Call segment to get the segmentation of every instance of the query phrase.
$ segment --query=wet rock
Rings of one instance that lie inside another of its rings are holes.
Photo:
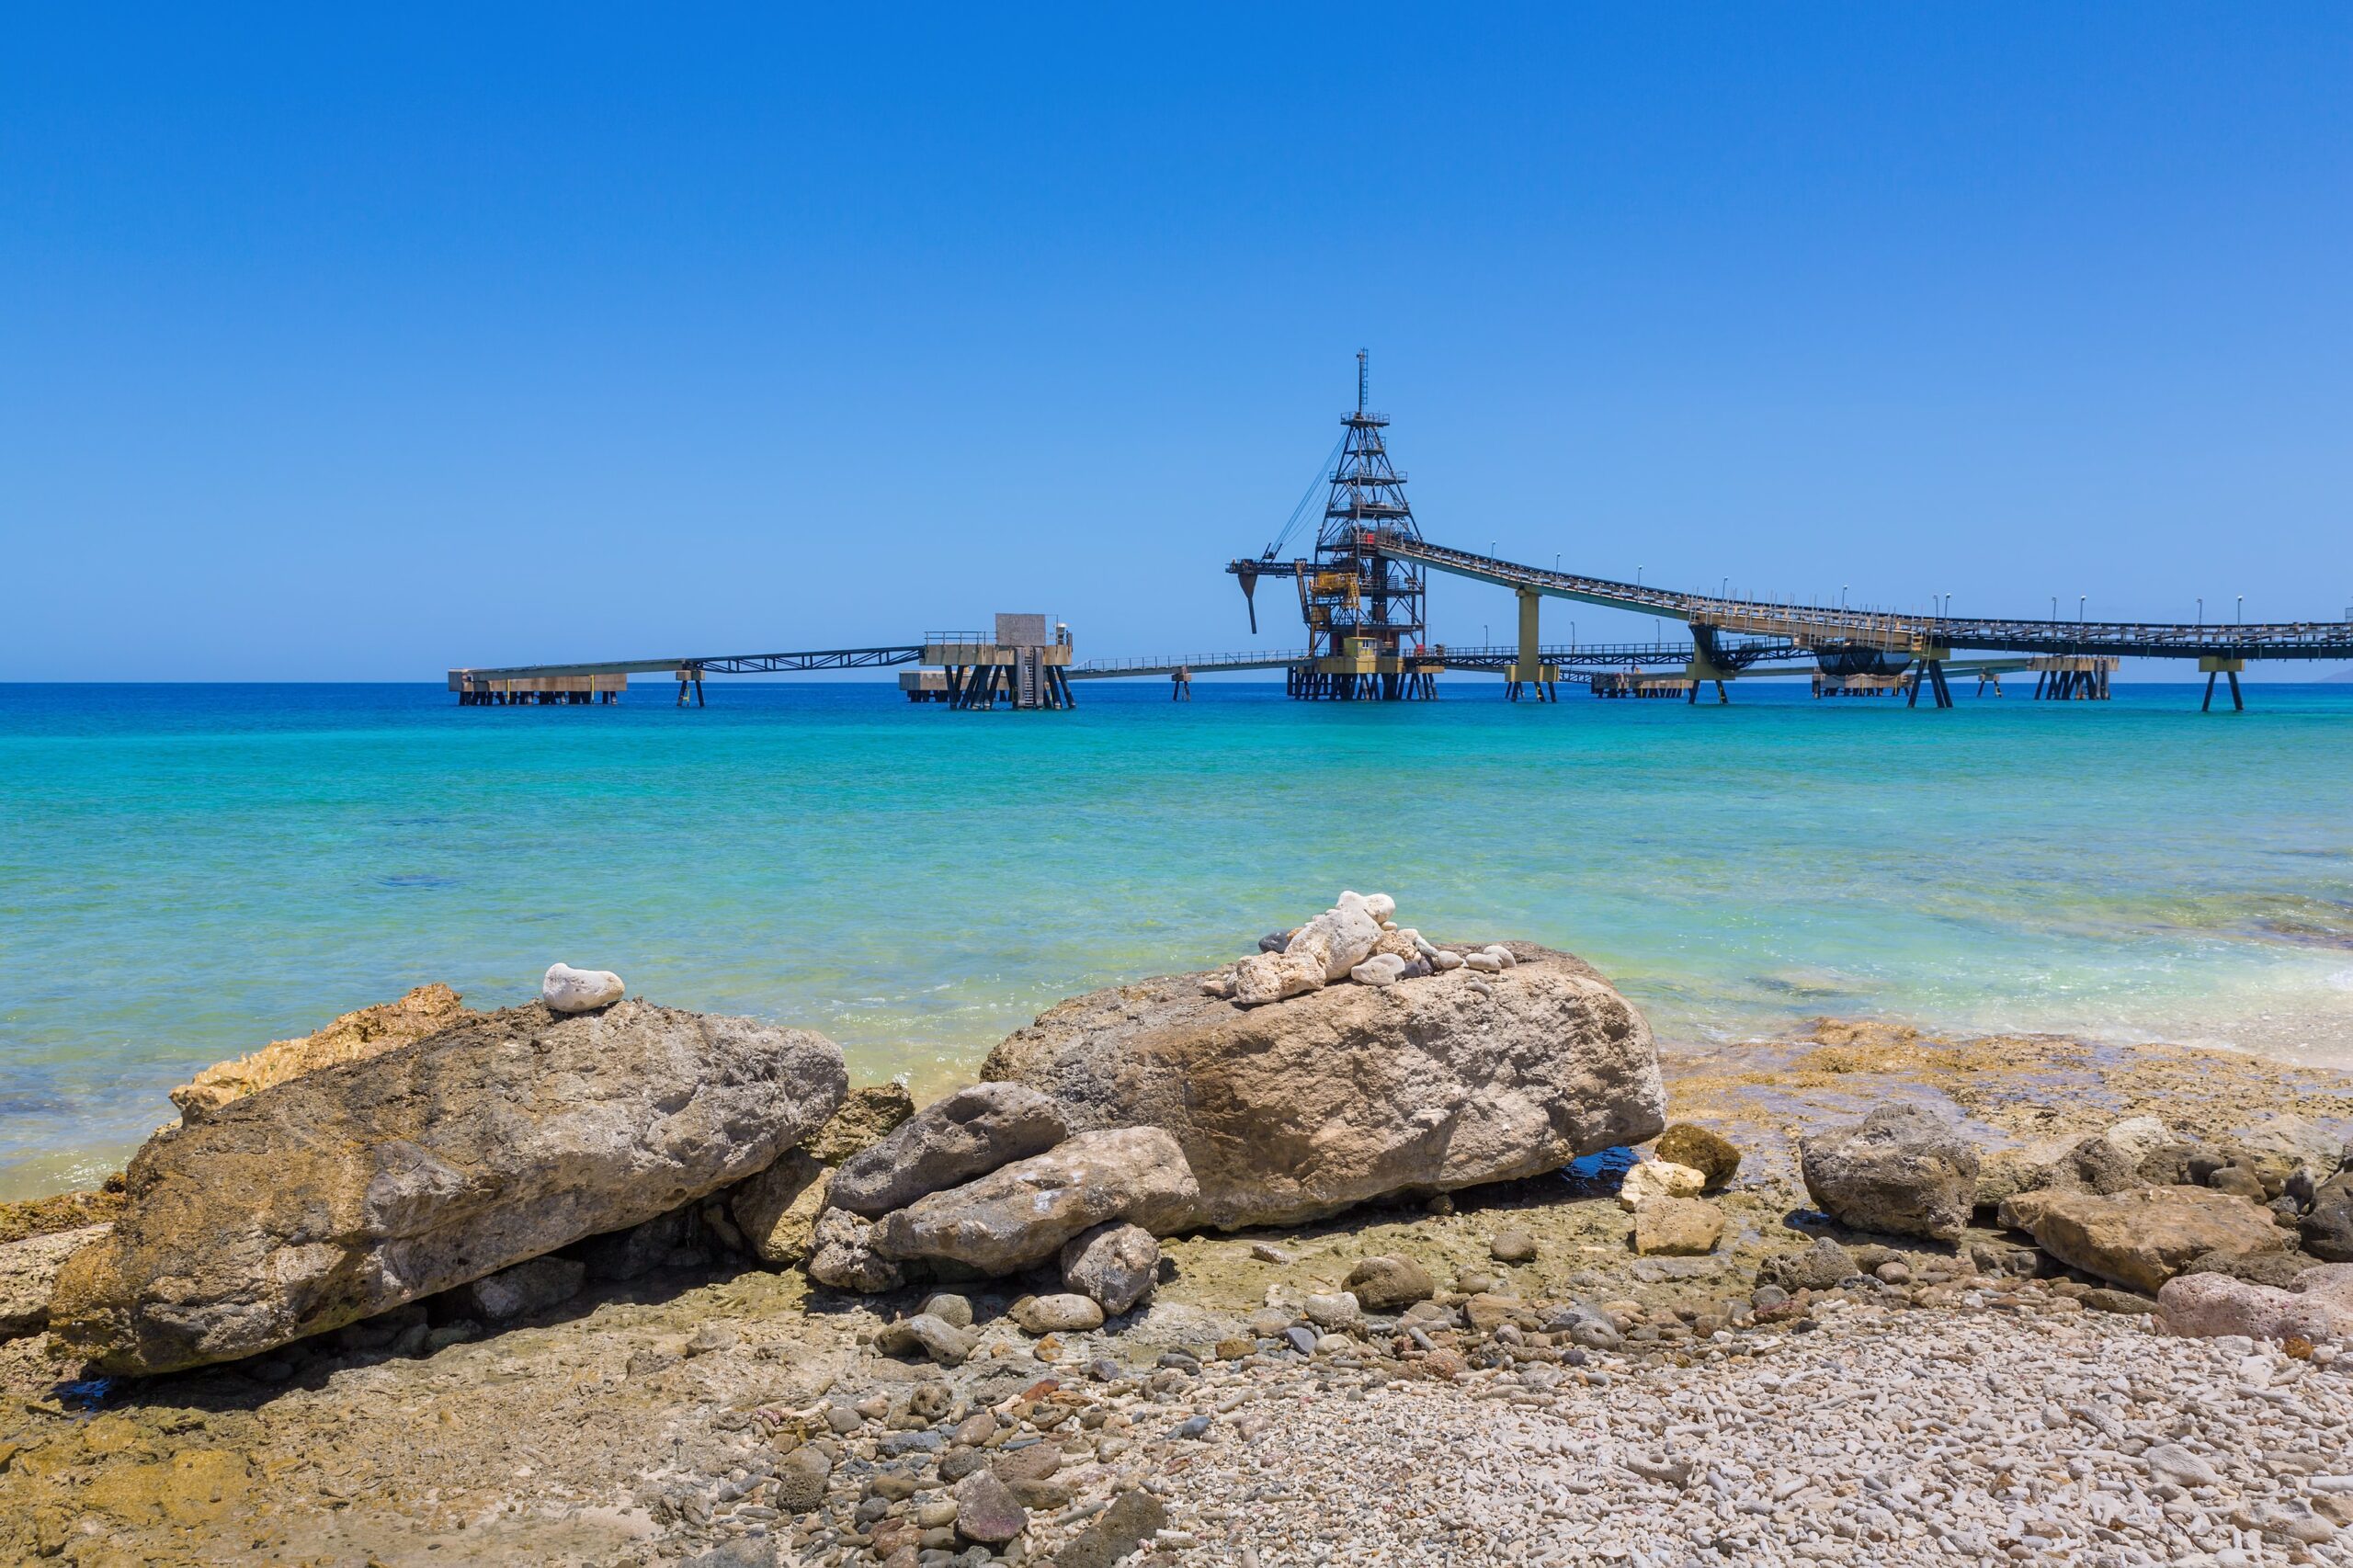
[[[769,1267],[788,1267],[806,1261],[814,1246],[815,1221],[826,1204],[830,1173],[814,1156],[798,1149],[788,1152],[767,1168],[732,1189],[727,1198],[727,1211],[750,1251]]]
[[[1009,1164],[1043,1153],[1063,1141],[1068,1131],[1062,1113],[1047,1096],[1017,1083],[982,1083],[961,1089],[920,1111],[839,1168],[831,1186],[834,1204],[868,1218],[877,1218]]]
[[[454,1312],[486,1323],[503,1322],[537,1312],[564,1301],[577,1293],[585,1278],[585,1266],[574,1259],[550,1256],[509,1267],[449,1293]]]
[[[1424,1267],[1407,1256],[1375,1256],[1358,1261],[1342,1283],[1365,1310],[1380,1312],[1394,1312],[1431,1299],[1436,1293],[1436,1283]]]
[[[945,1258],[993,1275],[1010,1274],[1046,1261],[1080,1233],[1109,1221],[1127,1221],[1158,1235],[1183,1227],[1198,1211],[1199,1192],[1177,1142],[1160,1128],[1138,1127],[1078,1134],[1042,1154],[1000,1167],[963,1186],[930,1194],[889,1215],[876,1226],[874,1246],[885,1256],[902,1260]]]
[[[839,1109],[826,1123],[801,1142],[801,1151],[822,1165],[837,1165],[864,1152],[913,1117],[915,1108],[911,1094],[904,1085],[893,1082],[850,1090]]]
[[[847,1291],[876,1293],[899,1288],[905,1283],[905,1272],[899,1263],[875,1251],[873,1223],[841,1209],[828,1208],[821,1212],[813,1229],[811,1252],[805,1270],[816,1282]]]
[[[608,971],[580,970],[560,962],[551,966],[542,979],[541,1001],[552,1014],[564,1015],[580,1014],[610,1006],[622,999],[627,989],[620,975]]]
[[[308,1073],[150,1141],[130,1165],[124,1214],[112,1233],[68,1260],[52,1302],[52,1332],[66,1349],[111,1372],[155,1372],[247,1356],[454,1287],[596,1233],[640,1224],[763,1169],[834,1111],[847,1081],[839,1047],[814,1033],[623,1001],[597,1012],[559,1017],[539,1005],[478,1016],[393,1051]]]
[[[1702,1256],[1714,1250],[1724,1229],[1723,1215],[1713,1204],[1696,1199],[1658,1197],[1645,1200],[1634,1210],[1634,1250],[1641,1256]]]
[[[1162,1251],[1149,1231],[1131,1223],[1114,1222],[1091,1228],[1063,1245],[1059,1262],[1064,1287],[1093,1299],[1108,1316],[1125,1312],[1151,1293],[1156,1282]]]
[[[1949,1126],[1927,1110],[1905,1103],[1881,1107],[1853,1126],[1807,1135],[1801,1142],[1801,1165],[1808,1192],[1817,1205],[1851,1229],[1959,1241],[1972,1214],[1978,1162],[1975,1151]]]
[[[50,1233],[0,1245],[0,1341],[40,1334],[48,1324],[51,1295],[60,1268],[74,1253],[105,1236],[110,1228],[103,1224]]]
[[[1090,1297],[1074,1292],[1025,1296],[1016,1301],[1007,1313],[1018,1326],[1032,1335],[1080,1332],[1100,1327],[1105,1319],[1104,1308]]]
[[[1705,1189],[1714,1189],[1727,1184],[1736,1173],[1742,1157],[1739,1150],[1728,1140],[1712,1131],[1687,1121],[1668,1126],[1654,1145],[1657,1159],[1700,1171]]]
[[[1168,1130],[1182,1148],[1202,1188],[1202,1220],[1224,1228],[1312,1220],[1400,1189],[1443,1190],[1538,1175],[1604,1148],[1647,1141],[1664,1126],[1664,1096],[1649,1030],[1638,1013],[1586,964],[1566,955],[1519,943],[1518,967],[1492,980],[1444,974],[1384,989],[1334,985],[1275,1006],[1244,1010],[1198,993],[1198,976],[1165,977],[1064,1002],[1000,1044],[983,1067],[984,1075],[1025,1083],[1052,1096],[1075,1130],[1146,1124]]]
[[[2029,1233],[2044,1251],[2074,1267],[2152,1295],[2200,1255],[2216,1252],[2235,1256],[2283,1250],[2290,1240],[2267,1211],[2242,1199],[2199,1187],[2146,1187],[2114,1195],[2050,1189],[2020,1194],[2004,1204],[2002,1223]]]

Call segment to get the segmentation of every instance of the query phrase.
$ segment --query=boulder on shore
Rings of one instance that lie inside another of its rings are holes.
[[[828,1201],[829,1170],[807,1152],[796,1148],[732,1190],[728,1199],[728,1213],[750,1250],[767,1266],[781,1268],[802,1263],[813,1250],[815,1221]]]
[[[2298,1336],[2314,1344],[2344,1342],[2353,1337],[2353,1281],[2330,1278],[2318,1281],[2319,1289],[2284,1290],[2214,1273],[2184,1274],[2165,1283],[2157,1293],[2158,1315],[2169,1333],[2206,1338],[2234,1335],[2278,1341]],[[2347,1266],[2326,1266],[2303,1271],[2309,1275],[2353,1273]]]
[[[2048,1188],[2017,1195],[2004,1203],[1999,1218],[2005,1226],[2029,1233],[2041,1249],[2071,1266],[2153,1295],[2193,1261],[2210,1253],[2238,1256],[2283,1250],[2292,1244],[2291,1234],[2279,1227],[2268,1210],[2240,1198],[2198,1187],[2168,1186],[2109,1194]]]
[[[126,1208],[113,1233],[68,1260],[51,1303],[51,1333],[63,1347],[113,1373],[153,1373],[239,1358],[359,1320],[602,1233],[639,1224],[763,1169],[834,1112],[847,1085],[839,1047],[815,1033],[626,1001],[597,1013],[560,1017],[538,1005],[483,1015],[379,1056],[320,1069],[230,1104],[196,1125],[158,1133],[130,1164]]]
[[[801,1150],[822,1165],[838,1165],[874,1145],[914,1116],[915,1108],[906,1085],[894,1081],[851,1090],[834,1117],[802,1142]]]
[[[1655,1158],[1699,1171],[1706,1189],[1712,1190],[1724,1186],[1736,1174],[1742,1158],[1739,1149],[1722,1135],[1690,1122],[1681,1122],[1668,1126],[1656,1142]]]
[[[1052,1258],[1073,1237],[1108,1221],[1127,1221],[1157,1236],[1193,1223],[1200,1194],[1181,1150],[1165,1131],[1138,1127],[1079,1134],[1040,1155],[1004,1165],[963,1186],[930,1194],[875,1223],[872,1246],[882,1257],[903,1261],[946,1259],[996,1276],[1013,1273]]]
[[[1571,956],[1521,942],[1513,969],[1490,976],[1457,970],[1382,987],[1333,984],[1275,1005],[1247,1008],[1200,993],[1200,974],[1155,979],[1067,1000],[1000,1044],[983,1066],[983,1077],[1021,1083],[1050,1096],[1075,1131],[1143,1124],[1165,1129],[1176,1140],[1200,1185],[1202,1219],[1222,1228],[1303,1222],[1401,1189],[1439,1191],[1540,1175],[1604,1148],[1649,1141],[1664,1128],[1664,1096],[1652,1035],[1640,1014],[1587,965]]]
[[[583,970],[560,962],[551,966],[542,979],[542,1002],[551,1012],[563,1016],[597,1010],[621,1001],[627,989],[620,976],[610,971]]]
[[[1063,1141],[1069,1131],[1057,1107],[1045,1096],[1017,1084],[983,1082],[961,1089],[918,1112],[839,1167],[833,1181],[830,1202],[868,1218],[879,1218],[934,1192],[949,1188],[1015,1161],[1042,1153]]]
[[[1843,1224],[1857,1230],[1956,1242],[1962,1236],[1972,1211],[1978,1166],[1977,1152],[1952,1128],[1927,1109],[1908,1103],[1881,1106],[1855,1125],[1806,1135],[1801,1142],[1801,1170],[1812,1201]]]

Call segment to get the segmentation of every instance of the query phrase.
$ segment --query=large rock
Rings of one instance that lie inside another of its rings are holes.
[[[2279,1227],[2268,1210],[2239,1198],[2197,1187],[2177,1186],[2141,1188],[2117,1195],[2049,1188],[2017,1195],[2002,1205],[2001,1223],[2029,1233],[2043,1250],[2071,1266],[2152,1295],[2204,1254],[2237,1256],[2282,1250],[2292,1244],[2290,1234]]]
[[[1365,1309],[1379,1312],[1392,1312],[1433,1298],[1437,1294],[1436,1281],[1418,1261],[1404,1256],[1379,1255],[1366,1257],[1356,1264],[1342,1282],[1345,1290],[1355,1296]]]
[[[827,1204],[830,1171],[814,1157],[802,1150],[789,1151],[768,1168],[734,1187],[728,1197],[728,1212],[751,1252],[770,1267],[787,1267],[803,1262],[812,1253],[816,1218]]]
[[[1458,970],[1383,987],[1333,985],[1275,1006],[1245,1009],[1200,993],[1199,975],[1161,978],[1064,1001],[998,1046],[982,1069],[985,1077],[1020,1082],[1050,1095],[1076,1131],[1149,1123],[1174,1135],[1201,1186],[1203,1220],[1224,1228],[1307,1221],[1399,1189],[1444,1190],[1544,1174],[1590,1152],[1652,1139],[1664,1128],[1664,1097],[1652,1036],[1641,1015],[1583,961],[1529,944],[1516,944],[1517,967],[1495,977]]]
[[[106,1235],[110,1227],[103,1224],[46,1233],[0,1245],[0,1341],[40,1334],[48,1324],[51,1292],[60,1269],[72,1255]]]
[[[1801,1140],[1801,1165],[1805,1185],[1814,1203],[1847,1227],[1867,1232],[1915,1235],[1949,1243],[1960,1240],[1971,1217],[1978,1166],[1977,1153],[1951,1127],[1918,1106],[1897,1104],[1881,1107],[1852,1126],[1811,1134]]]
[[[1078,1134],[1044,1153],[1001,1167],[963,1186],[930,1194],[876,1223],[873,1248],[886,1259],[947,1259],[994,1275],[1008,1274],[1044,1262],[1079,1233],[1109,1221],[1126,1221],[1160,1235],[1194,1222],[1200,1192],[1176,1141],[1160,1128],[1138,1127]]]
[[[1015,1083],[983,1083],[962,1088],[918,1112],[866,1150],[845,1162],[833,1179],[830,1199],[835,1206],[875,1219],[1012,1162],[1041,1153],[1061,1142],[1069,1132],[1061,1111],[1047,1096]]]
[[[110,1372],[155,1372],[244,1357],[460,1285],[591,1234],[636,1225],[763,1169],[834,1112],[847,1078],[839,1048],[818,1034],[627,1001],[597,1013],[560,1018],[540,1005],[483,1015],[381,1055],[317,1070],[228,1105],[197,1125],[159,1133],[131,1163],[126,1210],[112,1233],[74,1256],[59,1276],[51,1330],[63,1346]]]
[[[169,1096],[187,1122],[194,1122],[238,1098],[327,1065],[367,1059],[455,1025],[471,1015],[456,991],[438,983],[414,988],[394,1002],[373,1006],[340,1017],[309,1036],[276,1041],[244,1056],[204,1069],[189,1084],[172,1090]]]

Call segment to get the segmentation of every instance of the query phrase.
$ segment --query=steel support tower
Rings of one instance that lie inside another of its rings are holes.
[[[1358,351],[1357,407],[1341,417],[1345,433],[1333,468],[1312,559],[1279,561],[1279,541],[1257,558],[1230,563],[1248,597],[1260,576],[1288,576],[1294,580],[1309,642],[1305,658],[1289,668],[1286,690],[1297,699],[1400,700],[1435,697],[1440,660],[1427,644],[1426,567],[1381,551],[1378,541],[1394,537],[1417,541],[1422,538],[1404,491],[1406,476],[1395,468],[1385,444],[1386,416],[1369,410],[1368,355]]]

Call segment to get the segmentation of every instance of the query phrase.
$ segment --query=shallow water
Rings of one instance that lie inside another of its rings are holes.
[[[1579,951],[1618,980],[1669,1040],[1745,1039],[1819,1014],[1895,1016],[1935,1026],[2222,1042],[2299,1060],[2353,1064],[2353,687],[2256,686],[2245,715],[2200,715],[2191,687],[2126,687],[2107,705],[1970,698],[1947,713],[1877,700],[1811,701],[1791,682],[1750,682],[1729,708],[1566,698],[1556,707],[1502,703],[1492,681],[1458,676],[1437,705],[1294,705],[1271,686],[1203,685],[1181,706],[1156,682],[1083,686],[1074,714],[952,714],[872,686],[715,684],[702,711],[642,691],[620,708],[470,710],[432,687],[0,687],[0,1197],[51,1190],[109,1169],[172,1111],[164,1094],[198,1068],[435,979],[483,1006],[527,999],[549,961],[615,968],[654,999],[814,1026],[844,1042],[858,1077],[943,1078],[1059,997],[1108,982],[1233,957],[1347,886],[1394,892],[1404,920],[1438,936],[1524,936]]]

